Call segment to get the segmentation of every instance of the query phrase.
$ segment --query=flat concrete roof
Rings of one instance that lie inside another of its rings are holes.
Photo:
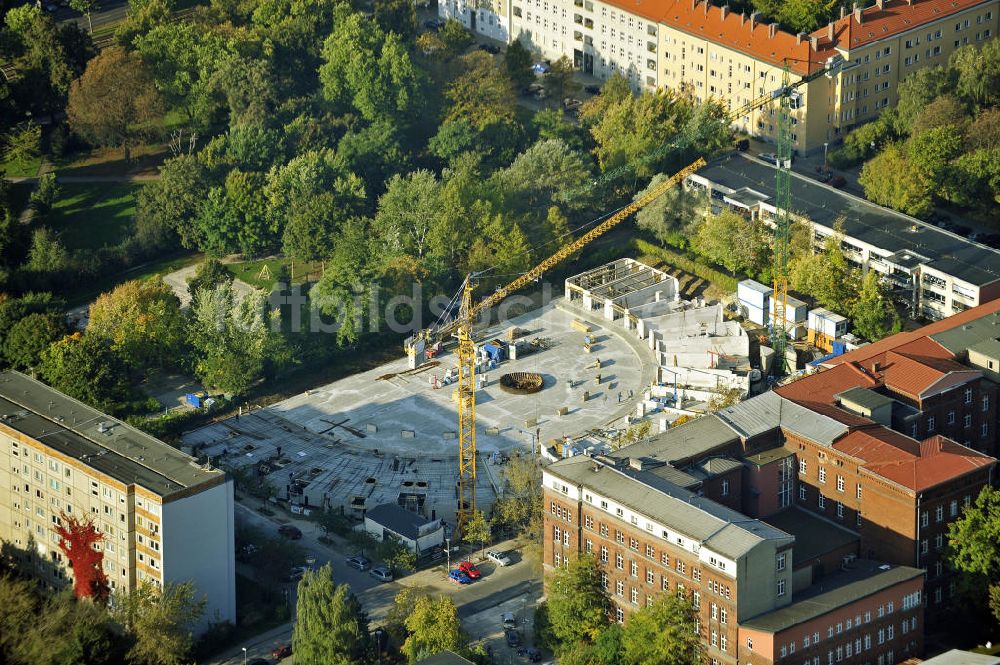
[[[981,345],[985,345],[984,350],[993,348],[995,342],[1000,336],[1000,311],[994,311],[964,324],[941,332],[931,334],[930,337],[956,355],[961,355],[969,349]]]
[[[859,559],[855,561],[852,568],[824,578],[802,592],[794,595],[792,603],[785,607],[753,618],[742,623],[745,628],[771,633],[777,633],[814,619],[901,583],[924,575],[924,570],[902,566],[893,566],[868,560]]]
[[[859,536],[842,527],[811,512],[792,507],[763,520],[777,528],[795,536],[793,567],[798,568],[812,565],[817,558],[840,549],[849,544],[859,542]]]
[[[226,475],[219,469],[210,470],[198,464],[194,458],[161,441],[18,372],[0,372],[0,423],[16,431],[125,484],[135,484],[165,498],[197,486],[220,482]]]
[[[838,218],[844,218],[845,235],[890,252],[914,253],[927,257],[926,265],[973,285],[982,286],[1000,280],[1000,252],[898,212],[884,208],[793,172],[791,176],[792,212],[831,229]],[[731,158],[713,162],[697,172],[698,176],[733,190],[748,188],[765,195],[770,203],[775,199],[775,173],[774,166],[735,153]]]
[[[974,653],[974,652],[953,649],[944,653],[929,659],[923,661],[921,665],[1000,665],[1000,656]]]

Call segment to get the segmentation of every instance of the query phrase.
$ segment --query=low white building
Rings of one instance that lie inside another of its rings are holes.
[[[394,539],[402,543],[417,555],[436,546],[444,545],[445,533],[442,521],[438,519],[429,519],[417,513],[405,509],[396,504],[389,503],[379,505],[365,513],[364,529],[380,542],[387,538]]]

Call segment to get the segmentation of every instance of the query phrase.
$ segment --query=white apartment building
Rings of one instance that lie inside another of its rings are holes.
[[[103,566],[112,590],[133,589],[146,581],[157,586],[192,581],[207,601],[202,623],[221,620],[235,622],[234,502],[232,480],[222,471],[201,466],[195,459],[154,438],[16,371],[0,374],[0,540],[53,564],[49,573],[38,571],[49,586],[64,586],[72,575],[59,548],[60,537],[53,531],[64,515],[92,521],[103,535]]]

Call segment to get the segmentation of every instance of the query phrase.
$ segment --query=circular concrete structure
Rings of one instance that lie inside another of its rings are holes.
[[[543,380],[542,376],[536,373],[526,372],[515,372],[505,374],[501,376],[499,381],[501,389],[506,393],[525,395],[539,392],[543,386]]]

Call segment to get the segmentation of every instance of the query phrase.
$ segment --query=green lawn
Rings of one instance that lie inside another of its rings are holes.
[[[121,273],[103,276],[89,281],[85,284],[69,292],[65,296],[70,307],[89,303],[102,293],[112,290],[117,285],[127,281],[148,279],[157,276],[161,276],[193,264],[201,262],[204,258],[203,254],[191,252],[171,256],[137,266]]]
[[[41,164],[41,157],[27,162],[20,162],[0,161],[0,174],[10,177],[32,177],[36,176]]]
[[[272,290],[282,266],[291,268],[289,258],[271,258],[267,259],[229,264],[225,266],[233,276],[255,287],[268,291]],[[317,281],[321,275],[322,267],[320,263],[300,263],[294,264],[294,272],[293,283],[302,283],[306,281]],[[263,271],[266,265],[267,271]]]
[[[125,238],[135,210],[135,195],[141,185],[134,184],[82,183],[61,184],[61,193],[46,224],[59,234],[63,245],[69,249],[97,249],[104,246],[114,246]]]

